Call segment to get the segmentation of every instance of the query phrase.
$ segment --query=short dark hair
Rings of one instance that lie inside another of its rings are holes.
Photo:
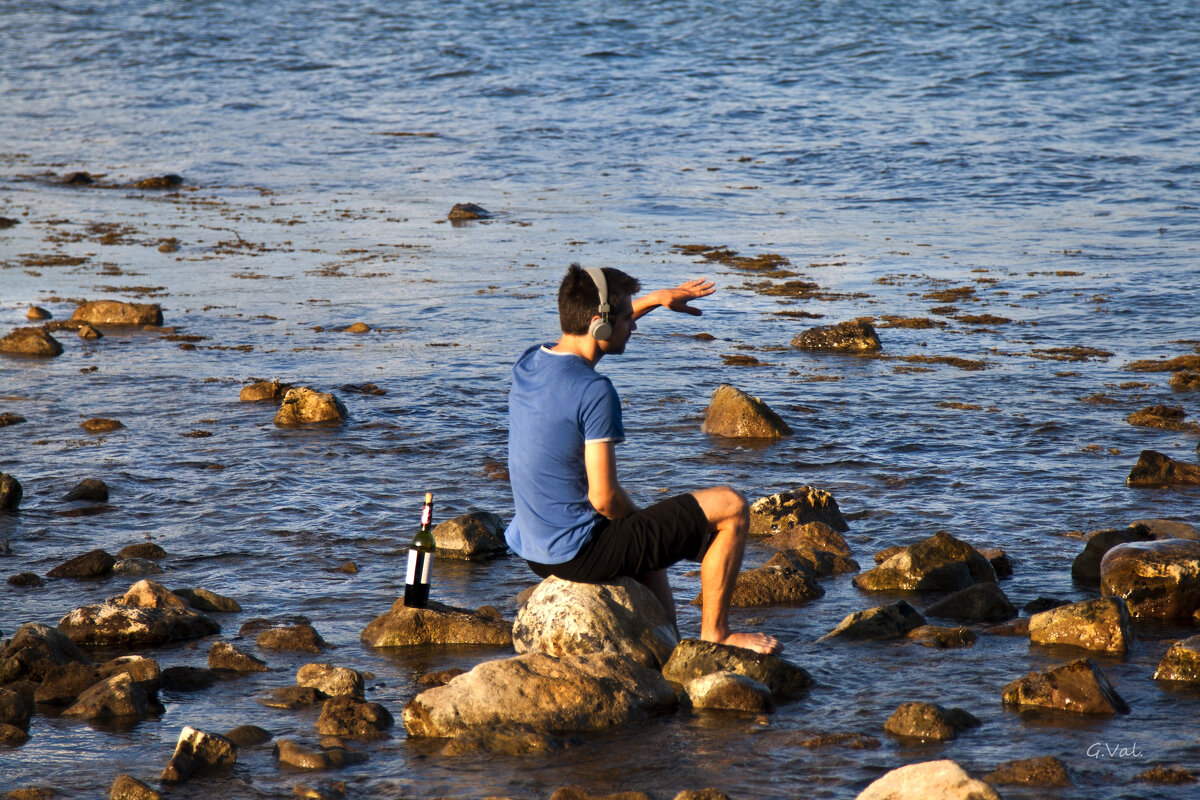
[[[587,333],[592,318],[598,314],[599,304],[599,292],[591,276],[577,263],[572,263],[563,279],[558,292],[560,327],[564,334],[581,335]],[[602,271],[606,279],[609,303],[613,314],[640,289],[640,281],[616,268],[603,267]]]

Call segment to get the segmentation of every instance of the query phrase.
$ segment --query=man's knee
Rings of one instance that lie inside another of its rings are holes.
[[[748,525],[749,517],[749,504],[743,495],[731,487],[727,486],[720,486],[699,491],[694,494],[710,522],[719,526],[725,523],[732,522],[735,528],[743,529]]]

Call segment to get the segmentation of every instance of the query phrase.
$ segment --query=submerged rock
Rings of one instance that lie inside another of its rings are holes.
[[[584,584],[551,577],[542,581],[530,595],[518,613],[512,629],[512,642],[517,653],[540,652],[555,656],[601,652],[625,655],[643,666],[660,669],[679,642],[665,610],[651,591],[633,578],[624,577],[609,583]]]
[[[433,531],[436,557],[466,560],[486,560],[504,555],[508,550],[504,535],[504,522],[498,515],[488,512],[471,512],[438,524]]]
[[[186,725],[182,730],[173,755],[161,776],[163,782],[183,782],[195,775],[214,771],[231,769],[237,762],[238,746],[226,737],[216,734],[206,733]]]
[[[348,695],[338,695],[326,701],[315,727],[317,732],[323,735],[342,737],[364,740],[372,740],[387,737],[387,731],[394,723],[394,718],[385,707],[377,703],[367,702]]]
[[[779,438],[792,435],[792,430],[780,417],[758,398],[753,397],[727,384],[722,384],[713,393],[702,427],[702,433],[729,438]]]
[[[14,511],[18,509],[23,497],[23,487],[15,477],[7,473],[0,473],[0,511]]]
[[[1200,466],[1176,461],[1163,454],[1150,450],[1144,450],[1140,454],[1138,463],[1133,467],[1127,479],[1127,485],[1134,487],[1162,487],[1172,485],[1200,485]]]
[[[1018,612],[998,584],[989,582],[975,584],[952,594],[928,606],[924,611],[925,616],[965,621],[990,622],[1000,622],[1017,616]]]
[[[96,549],[71,559],[53,568],[47,573],[47,577],[85,579],[103,577],[110,574],[116,562],[115,558],[102,549]]]
[[[644,667],[623,656],[606,653],[554,657],[541,653],[529,653],[512,658],[486,662],[442,686],[424,691],[404,707],[404,724],[412,736],[457,737],[476,729],[521,724],[537,730],[558,731],[596,730],[629,724],[676,707],[675,692],[659,672]]]
[[[1031,643],[1046,645],[1067,645],[1112,655],[1122,655],[1126,653],[1132,640],[1129,614],[1124,600],[1118,597],[1104,597],[1059,607],[1032,615],[1029,621]]]
[[[275,417],[274,424],[280,427],[292,427],[305,424],[339,424],[347,418],[348,412],[340,400],[330,393],[317,392],[305,387],[289,389],[284,397],[280,408]]]
[[[879,338],[873,326],[864,320],[854,320],[827,326],[819,326],[812,328],[793,338],[791,343],[794,348],[805,350],[832,351],[855,353],[872,353],[882,350]]]
[[[474,203],[456,203],[452,208],[448,215],[448,219],[452,221],[464,221],[471,220],[488,219],[493,216],[491,212],[481,206]]]
[[[14,330],[0,339],[0,353],[12,355],[47,358],[59,356],[63,351],[62,344],[42,328],[34,327],[22,327]]]
[[[857,588],[867,591],[956,591],[981,582],[996,582],[995,572],[988,560],[970,545],[944,532],[939,532],[933,536],[906,548],[872,569],[854,578],[852,582]]]
[[[1186,639],[1174,642],[1160,662],[1154,675],[1154,680],[1175,681],[1196,684],[1200,684],[1200,634]]]
[[[281,400],[289,390],[293,388],[291,384],[282,383],[276,380],[252,383],[242,388],[239,395],[239,400],[243,402],[253,402]]]
[[[750,505],[750,533],[756,535],[785,536],[814,522],[822,523],[837,532],[844,532],[850,530],[835,499],[829,492],[810,486],[803,486],[796,489],[760,498]],[[808,538],[811,546],[818,547],[817,542],[821,542],[819,549],[829,549],[833,552],[840,552],[828,546],[833,541],[828,537],[817,537],[802,533],[798,535]]]
[[[872,783],[857,796],[856,800],[1000,800],[1000,796],[987,783],[973,778],[954,761],[944,760],[912,764],[890,771]]]
[[[1002,700],[1005,705],[1053,709],[1083,714],[1102,714],[1129,713],[1129,707],[1112,686],[1101,669],[1091,659],[1080,659],[1042,672],[1031,672],[1026,677],[1013,681],[1002,689]]]
[[[274,627],[264,631],[258,635],[256,642],[259,647],[268,650],[313,653],[317,654],[328,648],[328,644],[310,624],[299,624],[294,626]]]
[[[906,634],[908,639],[923,646],[938,649],[947,649],[969,647],[975,644],[977,637],[975,633],[966,627],[946,627],[931,625],[922,625]]]
[[[240,604],[235,600],[201,588],[182,588],[173,590],[174,594],[182,599],[190,606],[198,611],[224,613],[234,613],[242,610]]]
[[[507,647],[512,645],[513,625],[502,619],[494,609],[481,609],[474,612],[430,601],[425,609],[406,607],[401,598],[396,600],[391,609],[368,624],[360,636],[361,641],[372,647],[395,647],[434,644],[477,644]]]
[[[156,190],[176,188],[183,184],[184,180],[180,175],[172,173],[143,179],[139,180],[133,184],[133,188],[145,190]]]
[[[1155,405],[1150,407],[1144,408],[1129,415],[1127,420],[1131,425],[1164,429],[1169,430],[1182,430],[1189,426],[1184,425],[1185,413],[1182,407],[1178,406]]]
[[[340,768],[365,761],[367,757],[365,753],[348,750],[344,747],[309,747],[288,739],[277,740],[274,751],[279,764],[298,769],[320,771]]]
[[[801,696],[812,684],[812,678],[807,671],[775,655],[763,654],[743,648],[686,638],[675,649],[663,670],[663,676],[672,682],[684,685],[701,676],[724,671],[731,672],[751,678],[767,686],[776,700],[787,700]]]
[[[264,672],[269,670],[268,665],[257,657],[227,642],[215,642],[210,648],[207,659],[209,668],[216,671],[222,671],[245,674],[245,673]]]
[[[83,479],[62,498],[67,502],[78,501],[105,503],[109,498],[109,488],[103,480],[97,479]]]
[[[119,420],[108,418],[95,417],[85,420],[81,423],[81,427],[86,431],[92,433],[105,433],[114,431],[125,427]]]
[[[1172,620],[1191,620],[1200,607],[1200,541],[1167,539],[1159,541],[1123,544],[1110,549],[1101,563],[1101,591],[1103,595],[1123,598],[1128,606],[1129,615],[1137,619],[1152,618]]]
[[[160,326],[164,323],[161,306],[157,304],[132,303],[108,300],[87,301],[79,305],[72,314],[71,321],[84,322],[94,325],[115,325]]]
[[[925,702],[909,702],[900,705],[887,720],[884,726],[885,731],[899,737],[924,741],[948,741],[957,737],[960,732],[981,725],[980,720],[960,708],[945,708],[939,705]]]
[[[26,319],[33,321],[42,321],[52,319],[52,314],[47,310],[40,306],[33,305],[27,310]]]
[[[880,606],[849,614],[829,633],[822,637],[819,641],[825,641],[837,638],[857,640],[872,640],[904,637],[913,631],[925,625],[925,619],[909,604],[902,600],[889,605]]]
[[[729,671],[721,671],[701,676],[690,681],[685,685],[685,690],[694,708],[702,709],[753,712],[769,711],[773,709],[771,690],[764,684],[752,678]]]
[[[1001,785],[1017,785],[1055,787],[1069,786],[1071,781],[1065,766],[1061,760],[1053,756],[1043,756],[1028,759],[1008,761],[1001,764],[992,772],[982,777],[990,784]]]

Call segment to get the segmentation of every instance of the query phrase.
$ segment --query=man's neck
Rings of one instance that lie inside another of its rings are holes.
[[[594,367],[604,355],[597,341],[589,335],[581,335],[563,334],[559,340],[550,350],[557,353],[564,353],[576,355],[582,358]]]

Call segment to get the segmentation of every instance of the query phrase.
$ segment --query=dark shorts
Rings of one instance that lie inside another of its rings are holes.
[[[649,571],[664,569],[682,560],[701,561],[716,534],[696,499],[692,494],[682,494],[662,501],[619,520],[600,520],[591,538],[573,559],[561,564],[548,565],[530,561],[529,565],[539,577],[546,578],[552,575],[571,581],[587,583],[605,582],[621,576],[637,577]]]

